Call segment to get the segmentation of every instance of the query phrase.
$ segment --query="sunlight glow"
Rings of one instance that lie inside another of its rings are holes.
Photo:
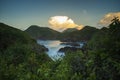
[[[68,18],[65,16],[57,16],[53,18],[57,21],[57,22],[61,24],[65,23]]]
[[[98,25],[107,27],[111,22],[111,21],[114,17],[118,17],[120,20],[120,12],[115,12],[117,13],[109,13],[107,14],[99,21]]]

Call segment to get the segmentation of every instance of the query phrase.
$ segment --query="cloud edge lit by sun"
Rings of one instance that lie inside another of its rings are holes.
[[[50,19],[48,21],[49,25],[50,23],[50,28],[51,28],[60,32],[61,32],[69,28],[75,28],[79,30],[83,28],[83,25],[79,25],[75,23],[72,19],[67,16],[52,16],[54,17],[50,17]]]
[[[101,26],[107,27],[111,22],[111,21],[114,17],[118,17],[120,21],[120,12],[112,12],[110,13],[105,14],[103,18],[98,22],[98,25]]]

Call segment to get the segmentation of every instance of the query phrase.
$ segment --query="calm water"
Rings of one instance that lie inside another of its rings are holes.
[[[63,54],[65,53],[62,53],[58,52],[59,49],[65,47],[64,45],[59,45],[63,42],[61,42],[58,40],[44,40],[46,41],[41,40],[37,40],[37,43],[43,45],[50,50],[46,52],[48,53],[47,54],[53,59],[57,59],[65,55]]]
[[[53,59],[63,58],[61,57],[64,56],[64,53],[59,52],[57,51],[61,48],[63,48],[70,45],[61,45],[62,42],[58,40],[43,40],[45,41],[41,40],[37,40],[37,43],[43,45],[50,50],[46,52],[48,53],[47,54]],[[81,47],[83,44],[80,44]]]

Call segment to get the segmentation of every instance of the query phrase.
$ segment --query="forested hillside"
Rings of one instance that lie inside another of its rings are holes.
[[[26,36],[22,41],[17,40],[11,36],[9,32],[9,36],[0,38],[3,46],[5,45],[5,47],[1,48],[0,55],[0,79],[3,80],[119,80],[120,78],[120,53],[119,55],[120,49],[120,22],[118,18],[116,16],[111,23],[108,27],[109,28],[103,28],[96,33],[88,42],[86,48],[86,53],[82,53],[81,51],[74,52],[68,51],[66,52],[64,57],[55,61],[53,61],[42,51],[43,52],[38,51],[40,52],[35,51],[40,49],[32,49],[29,43],[35,43],[34,42],[34,40],[31,40],[29,36],[26,40]],[[10,41],[14,40],[16,43],[13,44],[13,41],[11,45],[11,42],[8,44],[12,46],[6,46],[6,45],[3,40],[7,40],[6,39]],[[3,34],[5,35],[7,31],[5,31],[1,29],[0,30],[0,36],[3,36]],[[19,34],[19,30],[13,35],[18,37],[17,39],[21,38],[15,34]],[[9,31],[13,30],[12,32],[10,33],[14,33],[14,30],[14,29],[10,28]],[[32,41],[27,41],[28,43],[24,42],[28,39]],[[21,33],[25,35],[24,33],[20,31]],[[7,25],[1,24],[2,25],[6,26]],[[4,28],[6,30],[8,29],[6,27],[6,29]]]
[[[30,36],[31,34],[31,38],[32,36],[35,40],[36,39],[49,40],[58,39],[58,37],[60,34],[60,32],[58,32],[49,28],[45,27],[41,27],[33,25],[34,26],[31,26],[27,29],[24,31],[27,32]]]

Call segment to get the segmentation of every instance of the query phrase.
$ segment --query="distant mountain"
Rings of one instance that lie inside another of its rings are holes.
[[[62,41],[86,41],[90,40],[95,33],[99,31],[100,30],[90,26],[85,26],[83,29],[70,32],[66,34],[67,33],[63,33],[62,36],[61,42]]]
[[[42,39],[45,40],[43,39],[48,40],[51,39],[49,40],[58,39],[58,37],[60,34],[60,32],[58,32],[47,27],[41,27],[34,25],[31,26],[27,29],[24,31],[31,35],[34,39]]]
[[[27,29],[24,31],[31,35],[34,39],[38,39],[49,40],[53,40],[58,39],[62,41],[86,41],[90,40],[95,33],[99,31],[99,29],[97,29],[94,27],[89,26],[85,26],[83,29],[79,30],[78,30],[75,28],[70,28],[66,30],[61,33],[51,29],[47,27],[41,27],[34,25],[31,26]]]
[[[64,29],[63,33],[71,32],[79,30],[75,28],[69,28],[65,30]]]

